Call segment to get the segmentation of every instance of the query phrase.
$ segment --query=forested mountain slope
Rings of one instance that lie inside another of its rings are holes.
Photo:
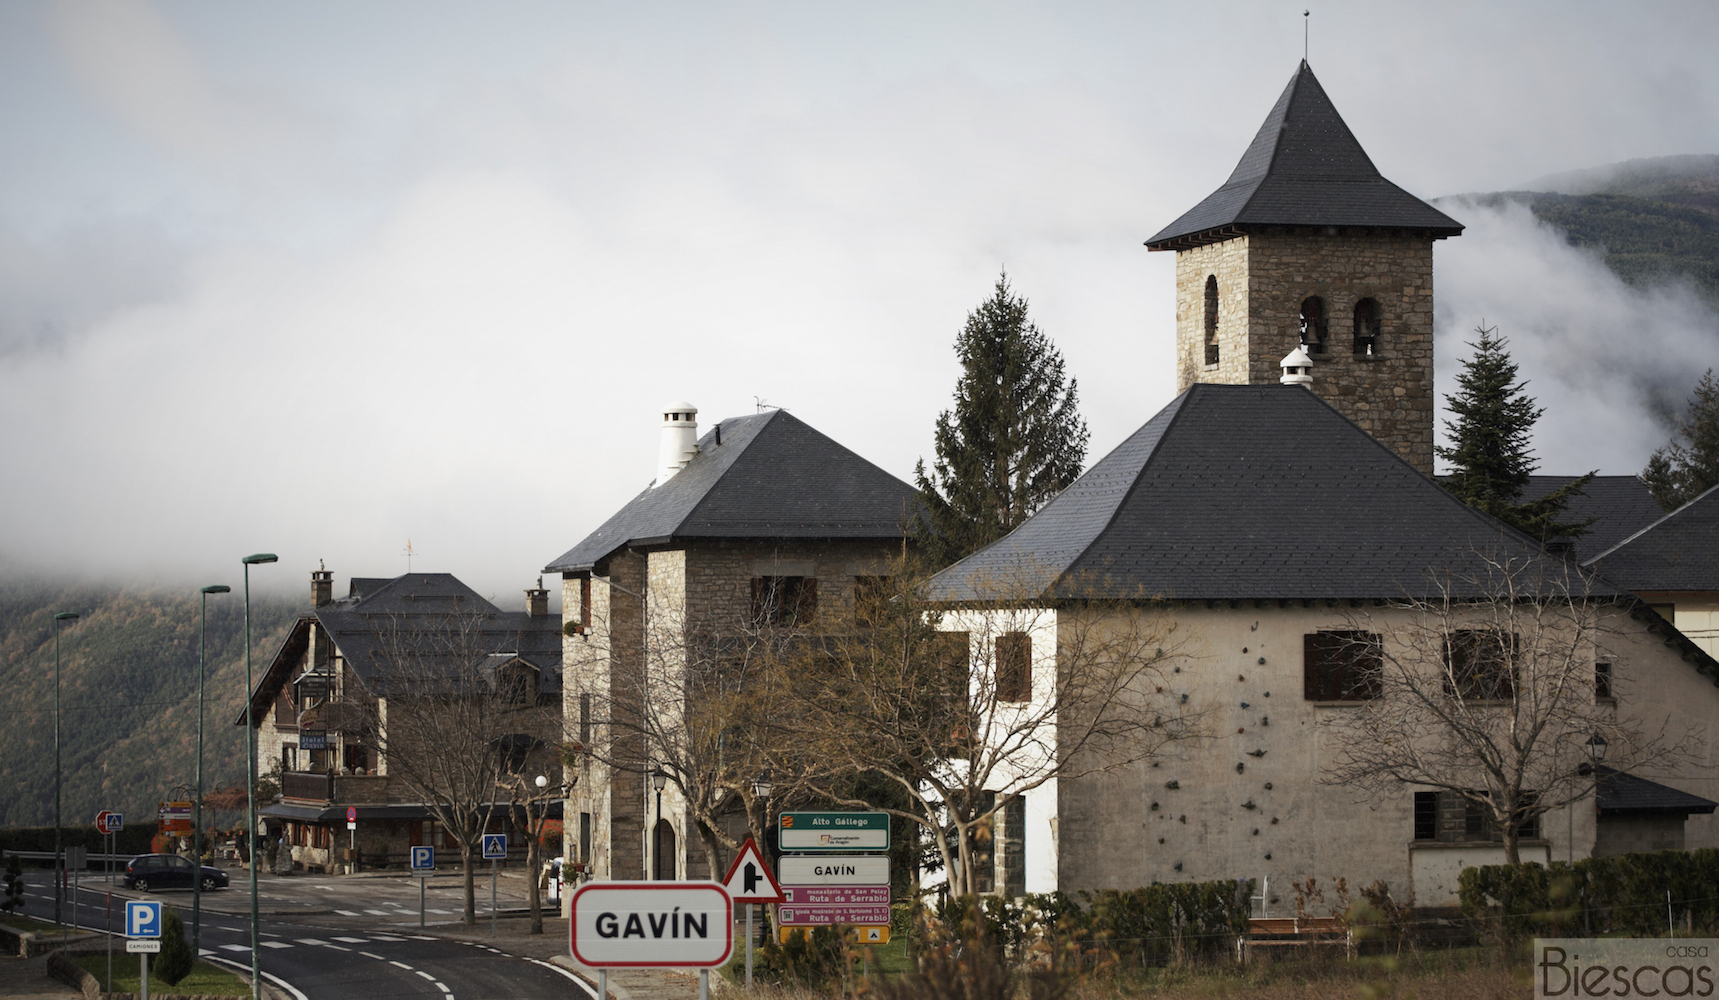
[[[0,728],[0,826],[41,825],[53,822],[54,613],[73,610],[83,617],[61,626],[63,814],[66,825],[84,825],[102,808],[125,811],[128,824],[154,821],[155,803],[193,781],[200,598],[193,587],[183,592],[24,580],[0,581],[0,699],[8,723]],[[235,593],[209,598],[209,645],[206,684],[205,789],[242,781],[245,767],[243,729],[232,724],[244,705],[243,598],[235,579]],[[281,641],[302,602],[252,595],[254,663],[259,670]]]

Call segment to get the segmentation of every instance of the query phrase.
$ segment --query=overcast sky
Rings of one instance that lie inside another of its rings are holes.
[[[451,571],[512,605],[537,572],[652,479],[660,405],[686,398],[709,420],[778,404],[905,479],[956,381],[952,337],[1003,266],[1078,378],[1095,460],[1171,399],[1174,259],[1140,243],[1223,182],[1302,56],[1303,3],[331,3],[13,2],[0,6],[0,573],[50,572],[186,583],[231,582],[245,552],[281,553],[258,577],[300,590],[320,558],[338,577],[401,573],[410,538],[417,569]],[[1652,155],[1719,152],[1719,5],[1708,3],[1319,3],[1309,53],[1323,85],[1384,174],[1422,197],[1511,188],[1548,173]],[[1546,471],[1634,473],[1664,436],[1645,400],[1686,390],[1719,355],[1719,321],[1685,292],[1631,293],[1526,215],[1443,202],[1470,230],[1436,249],[1441,389],[1476,321],[1500,324],[1548,411],[1537,441]]]

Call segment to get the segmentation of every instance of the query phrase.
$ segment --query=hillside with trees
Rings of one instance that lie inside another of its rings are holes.
[[[154,821],[155,804],[193,781],[196,728],[196,678],[199,644],[199,600],[194,587],[176,591],[17,579],[0,582],[0,703],[7,707],[8,724],[0,729],[0,826],[32,826],[52,823],[54,784],[54,614],[68,610],[81,618],[61,625],[61,695],[64,822],[69,826],[87,825],[101,808],[123,810],[129,824]],[[210,598],[208,667],[206,677],[205,790],[243,782],[245,766],[243,730],[233,724],[244,706],[243,597],[236,593]],[[302,601],[252,594],[254,664],[259,670],[282,640]]]

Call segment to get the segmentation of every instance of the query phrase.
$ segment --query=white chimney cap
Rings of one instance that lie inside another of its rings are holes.
[[[696,416],[698,409],[695,405],[687,402],[677,402],[663,406],[664,423],[677,423],[689,420]]]
[[[1313,380],[1312,375],[1313,360],[1302,347],[1297,347],[1280,362],[1282,373],[1280,380],[1281,384],[1311,386]]]

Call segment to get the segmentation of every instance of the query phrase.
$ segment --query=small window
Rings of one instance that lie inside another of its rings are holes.
[[[770,576],[752,578],[751,615],[754,626],[806,627],[815,619],[817,606],[817,582],[815,578],[805,577]]]
[[[996,641],[996,696],[1000,702],[1025,702],[1031,699],[1031,637],[1025,632],[1011,632],[999,636]]]
[[[1309,355],[1320,355],[1325,353],[1329,329],[1327,310],[1323,299],[1317,296],[1310,296],[1302,301],[1299,316],[1300,343]]]
[[[1447,694],[1458,696],[1465,700],[1494,701],[1510,700],[1514,693],[1515,663],[1519,641],[1515,634],[1494,629],[1455,630],[1446,638],[1444,653],[1446,672],[1444,684]]]
[[[1414,839],[1418,841],[1423,840],[1437,840],[1438,791],[1416,791],[1414,795]]]
[[[575,860],[589,864],[591,857],[592,821],[592,814],[588,812],[580,812],[578,855]]]
[[[579,741],[582,747],[588,748],[591,742],[591,696],[588,692],[579,695],[578,724]]]
[[[1372,356],[1379,352],[1382,324],[1382,311],[1379,302],[1372,298],[1364,298],[1357,302],[1354,311],[1354,353],[1359,356]]]
[[[1218,283],[1215,275],[1209,275],[1205,283],[1204,308],[1205,364],[1214,365],[1219,362],[1218,325],[1219,309]]]
[[[1606,700],[1613,699],[1613,663],[1605,661],[1595,663],[1595,693],[1597,699]]]
[[[591,624],[592,602],[592,582],[590,576],[580,577],[580,600],[579,623],[582,627],[588,628]]]
[[[1314,701],[1359,701],[1377,698],[1381,693],[1382,671],[1381,639],[1379,635],[1363,631],[1334,630],[1305,634],[1304,639],[1304,699]]]

